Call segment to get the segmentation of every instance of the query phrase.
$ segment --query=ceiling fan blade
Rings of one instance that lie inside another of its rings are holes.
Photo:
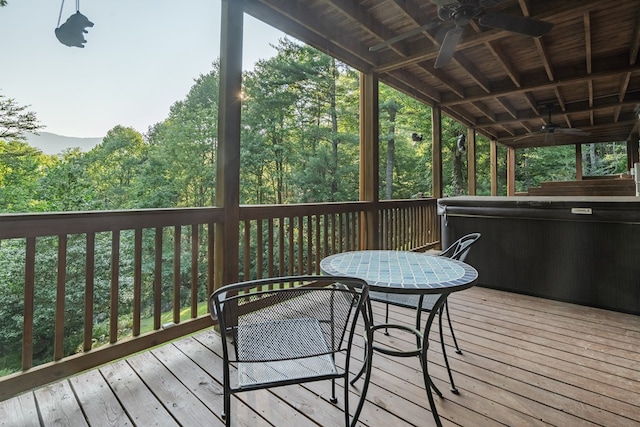
[[[383,48],[400,41],[413,36],[419,34],[440,24],[440,22],[431,22],[404,33],[394,36],[389,39],[377,44],[370,47],[368,51],[377,51]]]
[[[500,13],[487,13],[480,17],[479,24],[483,26],[510,31],[535,37],[539,37],[547,33],[553,27],[553,23],[542,21],[527,17],[512,15],[508,15]]]
[[[587,136],[591,134],[590,132],[584,131],[580,129],[574,128],[557,128],[556,131],[566,134],[577,135],[583,136]]]
[[[540,132],[538,131],[534,132],[530,132],[526,134],[523,136],[517,138],[512,141],[515,142],[534,136],[540,134]]]
[[[447,65],[451,60],[456,50],[456,47],[461,37],[463,32],[463,28],[456,26],[448,31],[445,36],[433,68],[440,68]]]
[[[497,6],[502,3],[509,1],[510,0],[479,0],[479,5],[484,8],[491,8]]]

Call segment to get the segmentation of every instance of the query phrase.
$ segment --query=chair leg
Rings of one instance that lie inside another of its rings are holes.
[[[385,318],[385,324],[388,324],[389,322],[389,303],[386,303]],[[389,329],[385,327],[385,329],[384,333],[387,337],[389,335],[388,330]]]
[[[231,427],[230,403],[230,401],[231,397],[229,392],[225,390],[224,395],[224,397],[222,418],[225,422],[225,426],[227,427]]]
[[[335,389],[336,390],[335,384],[335,380],[333,379],[331,380],[332,384],[332,392],[330,400],[331,403],[336,404],[338,400],[337,401]]]
[[[345,425],[347,427],[349,427],[350,423],[349,408],[349,391],[348,376],[346,373],[345,375],[344,392],[343,399],[344,403]]]
[[[446,347],[444,342],[442,322],[442,315],[443,309],[442,311],[442,307],[439,311],[439,332],[442,350],[445,363],[450,382],[450,388],[451,392],[455,394],[459,394],[459,392],[455,386],[454,381],[446,352]]]
[[[445,305],[444,303],[445,308],[449,327],[456,350],[454,351],[458,354],[462,354],[462,352],[459,347],[455,336],[454,330],[452,326],[451,320],[448,307],[448,301],[445,300]]]

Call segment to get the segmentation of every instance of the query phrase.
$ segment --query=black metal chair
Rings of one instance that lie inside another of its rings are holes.
[[[420,330],[421,322],[421,313],[431,311],[440,295],[438,294],[417,295],[405,294],[396,294],[371,291],[370,296],[371,300],[385,303],[385,323],[389,323],[389,305],[415,309],[422,308],[416,312],[416,329]],[[437,255],[442,256],[464,261],[472,245],[481,237],[481,233],[472,233],[462,237]],[[442,317],[443,311],[446,312],[448,324],[457,354],[462,354],[457,342],[450,318],[447,299],[438,314],[439,318],[439,334],[445,363],[450,381],[450,389],[454,394],[458,394],[458,390],[455,386],[447,355],[443,336]],[[388,331],[384,332],[388,335]]]
[[[231,425],[231,395],[235,393],[322,380],[332,380],[331,402],[336,403],[335,380],[344,378],[344,401],[345,425],[349,427],[349,367],[352,344],[357,321],[364,304],[368,304],[368,284],[358,278],[326,276],[291,276],[250,281],[224,286],[210,296],[209,303],[212,317],[219,323],[223,344],[224,370],[223,375],[224,397],[224,411],[222,415],[227,426]],[[353,417],[352,426],[356,423],[365,396],[363,392],[356,412]],[[364,315],[365,331],[369,331],[368,316]],[[344,354],[337,365],[335,356],[338,352]],[[237,374],[232,380],[232,370]]]

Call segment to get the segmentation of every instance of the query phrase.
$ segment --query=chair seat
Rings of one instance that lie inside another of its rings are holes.
[[[238,328],[239,343],[246,343],[238,346],[238,359],[244,360],[238,364],[238,384],[241,389],[257,384],[286,382],[302,378],[323,377],[337,375],[338,370],[332,358],[320,325],[317,319],[301,318],[262,322],[243,326]],[[264,360],[271,359],[271,361],[250,362],[252,360]],[[317,354],[309,358],[309,354]]]

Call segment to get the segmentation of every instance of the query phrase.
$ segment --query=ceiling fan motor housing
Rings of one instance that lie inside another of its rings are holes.
[[[459,27],[466,25],[474,18],[481,14],[483,7],[478,2],[478,0],[464,0],[448,2],[444,1],[437,1],[438,5],[438,16],[441,21],[450,21]]]

